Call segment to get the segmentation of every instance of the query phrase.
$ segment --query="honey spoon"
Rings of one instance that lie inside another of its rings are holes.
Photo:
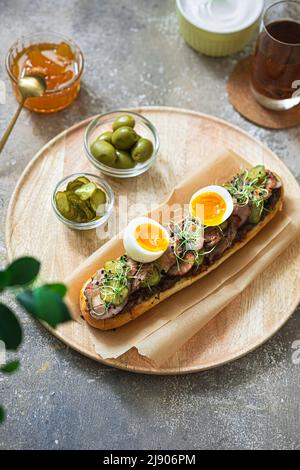
[[[17,110],[8,127],[0,141],[0,153],[1,153],[10,135],[24,105],[26,99],[32,97],[39,97],[43,95],[46,89],[46,81],[42,76],[38,75],[29,75],[18,80],[17,85],[19,91],[21,96],[21,100]]]

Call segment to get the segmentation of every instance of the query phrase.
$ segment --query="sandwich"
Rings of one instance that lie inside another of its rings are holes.
[[[273,219],[283,206],[283,186],[279,176],[267,169],[262,164],[250,169],[245,169],[221,186],[214,185],[199,189],[189,201],[188,214],[179,221],[169,221],[167,228],[148,217],[138,217],[129,224],[124,233],[124,254],[117,259],[107,261],[83,286],[80,293],[80,307],[83,318],[92,326],[101,330],[111,330],[122,326],[135,319],[176,293],[206,276],[251,240]]]

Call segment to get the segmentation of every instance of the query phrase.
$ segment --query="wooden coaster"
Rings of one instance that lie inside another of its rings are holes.
[[[244,59],[243,59],[237,64],[228,80],[227,89],[230,102],[241,115],[250,121],[262,127],[273,129],[283,129],[293,127],[300,124],[300,105],[287,111],[274,111],[266,109],[257,103],[252,93],[250,85],[250,70],[252,57],[250,56]]]

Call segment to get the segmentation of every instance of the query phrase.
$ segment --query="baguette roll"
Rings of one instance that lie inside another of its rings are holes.
[[[100,330],[110,330],[118,328],[137,318],[157,305],[176,293],[198,281],[219,266],[231,256],[243,247],[251,240],[275,217],[278,212],[282,210],[283,204],[283,188],[282,183],[279,177],[273,173],[269,173],[275,177],[277,182],[277,197],[271,211],[267,211],[262,219],[255,225],[251,225],[251,228],[233,242],[231,246],[227,248],[221,256],[200,272],[195,274],[189,273],[178,279],[168,288],[161,291],[156,291],[147,298],[136,303],[128,302],[120,312],[109,318],[97,318],[92,314],[89,300],[87,294],[87,289],[94,277],[93,275],[83,286],[80,293],[80,309],[83,317],[91,326]]]

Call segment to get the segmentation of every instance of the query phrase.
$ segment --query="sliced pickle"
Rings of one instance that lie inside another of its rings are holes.
[[[75,214],[73,220],[77,222],[82,223],[87,221],[86,219],[86,215],[84,211],[79,207],[73,207],[74,213]]]
[[[75,179],[75,180],[68,183],[67,188],[68,191],[74,191],[79,188],[83,185],[88,183],[91,181],[86,178],[87,177],[82,176]]]
[[[123,303],[125,301],[129,294],[129,290],[126,286],[120,287],[119,288],[116,284],[112,284],[110,287],[110,285],[102,287],[100,291],[100,295],[103,301],[107,303],[115,305],[119,305]]]
[[[91,182],[84,184],[74,191],[77,196],[83,201],[90,199],[97,190],[95,183]]]
[[[122,274],[124,270],[124,266],[122,262],[117,260],[111,260],[113,261],[108,261],[104,263],[104,269],[107,273],[116,274]]]
[[[202,266],[203,262],[204,262],[205,256],[204,254],[200,255],[200,254],[196,257],[195,262],[195,264],[198,268]]]
[[[141,283],[141,287],[153,287],[159,284],[161,277],[159,270],[156,268],[154,268],[153,271],[147,279]]]
[[[99,215],[103,215],[105,211],[106,200],[106,196],[105,192],[98,188],[97,188],[95,192],[93,194],[90,199],[90,204],[93,210]]]
[[[77,178],[76,181],[78,181],[84,184],[89,183],[90,181],[89,179],[84,176],[81,176]]]
[[[76,180],[75,181],[69,182],[67,186],[67,191],[74,191],[82,186],[83,183],[80,182]]]
[[[67,219],[78,223],[85,223],[97,220],[105,213],[106,194],[85,176],[81,176],[72,181],[69,182],[65,191],[58,191],[55,196],[56,206],[59,212]]]
[[[249,218],[249,222],[256,225],[257,224],[260,222],[262,214],[263,206],[261,206],[253,205],[251,209],[251,213]]]
[[[266,176],[266,173],[265,166],[261,165],[257,165],[257,166],[251,169],[248,174],[249,179],[256,179],[259,181],[263,180]]]
[[[66,195],[69,202],[69,203],[73,210],[73,215],[69,217],[69,219],[78,222],[83,223],[88,222],[94,218],[95,217],[95,213],[90,209],[89,208],[85,201],[82,201],[75,193],[68,191],[67,190]]]
[[[70,211],[71,207],[69,203],[69,201],[65,192],[57,192],[55,196],[56,205],[58,210],[64,217],[68,218],[70,214]]]
[[[85,202],[80,199],[74,192],[68,191],[66,193],[68,200],[70,204],[76,207],[82,208],[85,206]]]
[[[84,213],[86,217],[87,221],[92,221],[95,216],[95,212],[90,209],[86,204],[82,209],[82,210]]]

